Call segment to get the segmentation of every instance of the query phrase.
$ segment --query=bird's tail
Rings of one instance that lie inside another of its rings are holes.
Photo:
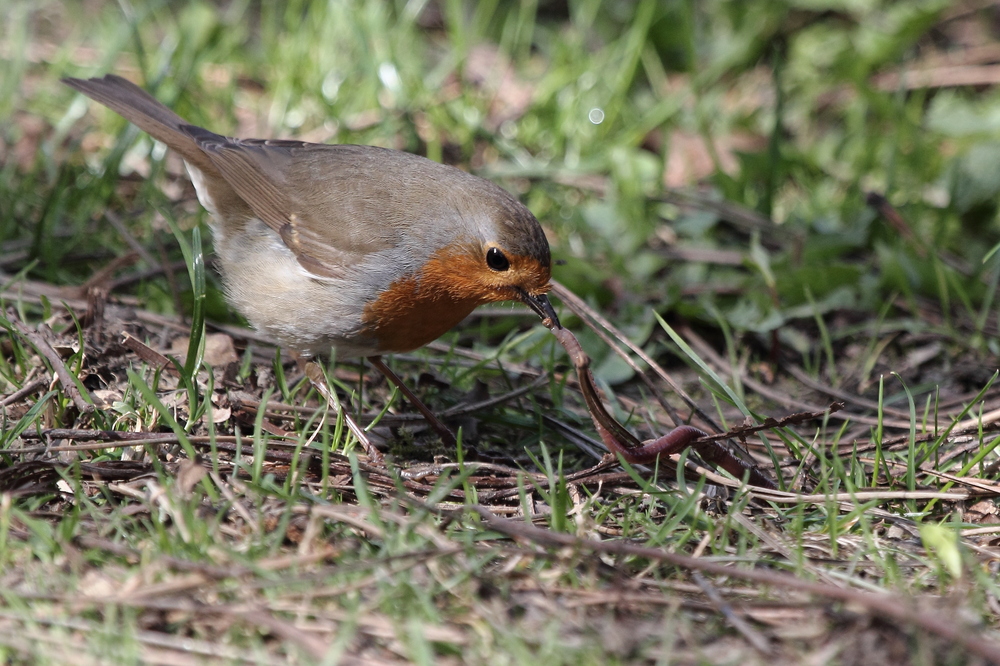
[[[217,171],[210,159],[198,146],[194,139],[183,129],[189,124],[144,90],[124,78],[109,74],[101,78],[82,79],[70,78],[61,79],[65,84],[113,110],[152,136],[180,154],[188,163],[209,174],[218,175]]]

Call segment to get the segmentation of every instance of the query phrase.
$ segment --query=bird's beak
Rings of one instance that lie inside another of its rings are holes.
[[[554,309],[545,294],[533,295],[529,294],[526,290],[518,289],[518,293],[520,300],[533,310],[541,318],[544,325],[549,328],[562,329],[561,325]]]

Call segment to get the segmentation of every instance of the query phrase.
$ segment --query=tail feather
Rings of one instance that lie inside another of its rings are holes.
[[[180,154],[188,162],[209,175],[219,175],[211,161],[194,140],[183,128],[189,124],[144,90],[123,78],[109,74],[102,78],[81,79],[67,78],[61,79],[65,84],[116,112],[152,136]]]

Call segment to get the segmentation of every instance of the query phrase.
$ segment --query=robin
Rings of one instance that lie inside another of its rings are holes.
[[[558,326],[558,318],[545,294],[550,290],[551,259],[548,242],[536,218],[514,196],[487,180],[413,154],[371,146],[318,144],[294,141],[228,138],[189,124],[141,88],[120,77],[109,74],[102,78],[62,80],[68,85],[123,116],[182,156],[201,205],[211,213],[213,237],[228,300],[253,326],[279,345],[309,356],[336,351],[338,355],[368,357],[408,396],[435,427],[443,428],[381,360],[381,354],[411,351],[435,340],[484,303],[521,300],[548,324]]]

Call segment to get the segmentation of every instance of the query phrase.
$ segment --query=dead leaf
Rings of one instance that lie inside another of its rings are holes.
[[[189,496],[196,485],[207,475],[207,471],[197,460],[185,459],[180,462],[176,478],[179,489],[183,495]]]
[[[101,409],[111,409],[115,402],[123,401],[123,395],[120,391],[105,389],[98,389],[91,392],[91,394],[94,398],[97,407]]]
[[[230,363],[239,361],[232,338],[226,333],[213,333],[205,335],[205,346],[203,359],[206,364],[215,367],[223,367]],[[170,353],[182,359],[186,357],[190,338],[186,337],[182,337],[172,340]]]
[[[766,145],[766,138],[750,134],[737,134],[723,135],[713,139],[714,158],[703,136],[679,130],[671,133],[668,159],[664,174],[664,182],[667,187],[674,188],[693,185],[717,172],[716,157],[718,161],[718,168],[725,173],[734,174],[739,168],[738,152],[752,152],[762,150]]]
[[[978,524],[995,524],[1000,522],[1000,510],[992,500],[982,500],[968,508],[963,519],[968,522]]]

